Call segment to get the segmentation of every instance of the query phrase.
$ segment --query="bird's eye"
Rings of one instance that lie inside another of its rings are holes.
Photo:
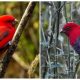
[[[7,22],[13,22],[11,20],[7,20]]]
[[[8,23],[12,23],[14,21],[12,20],[7,20],[4,22]]]
[[[68,25],[65,29],[67,31],[69,31],[71,29]]]

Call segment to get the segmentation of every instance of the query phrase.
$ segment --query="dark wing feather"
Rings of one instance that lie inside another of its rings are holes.
[[[1,41],[6,37],[9,35],[9,31],[4,31],[6,32],[1,33],[0,37],[0,41]]]
[[[77,39],[74,45],[73,46],[73,47],[78,54],[80,54],[80,37],[78,38]]]

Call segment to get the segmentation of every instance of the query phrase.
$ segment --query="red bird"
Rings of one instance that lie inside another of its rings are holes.
[[[69,39],[70,43],[74,49],[79,55],[80,53],[80,25],[77,24],[73,22],[67,22],[69,23],[65,24],[62,30],[62,32],[66,34]]]
[[[7,49],[9,45],[9,41],[11,41],[16,29],[15,28],[15,24],[16,20],[13,16],[9,15],[2,15],[4,16],[0,16],[0,54],[1,56],[3,52]]]
[[[80,59],[80,25],[77,24],[73,22],[68,22],[68,23],[64,25],[62,32],[66,34],[70,41],[70,43],[74,49],[79,55],[79,59],[77,64],[76,65],[74,74],[73,78],[75,78],[75,76],[79,67]]]

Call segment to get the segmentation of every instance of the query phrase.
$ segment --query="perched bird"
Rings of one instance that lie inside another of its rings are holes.
[[[80,25],[77,24],[73,22],[69,22],[65,24],[62,30],[62,32],[66,34],[69,40],[71,45],[78,54],[80,54]]]
[[[2,15],[4,16],[0,16],[0,55],[2,55],[9,46],[9,42],[11,41],[16,29],[15,30],[15,25],[17,21],[12,15]]]
[[[74,49],[76,52],[77,53],[79,54],[79,59],[75,69],[74,78],[75,76],[75,75],[79,67],[80,59],[80,25],[77,24],[73,22],[69,22],[65,24],[62,30],[62,32],[66,34],[69,40],[71,45]]]

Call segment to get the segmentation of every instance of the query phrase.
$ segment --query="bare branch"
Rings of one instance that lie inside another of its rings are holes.
[[[29,67],[28,72],[29,78],[32,77],[32,76],[34,73],[39,62],[39,53],[32,62],[30,68]]]

